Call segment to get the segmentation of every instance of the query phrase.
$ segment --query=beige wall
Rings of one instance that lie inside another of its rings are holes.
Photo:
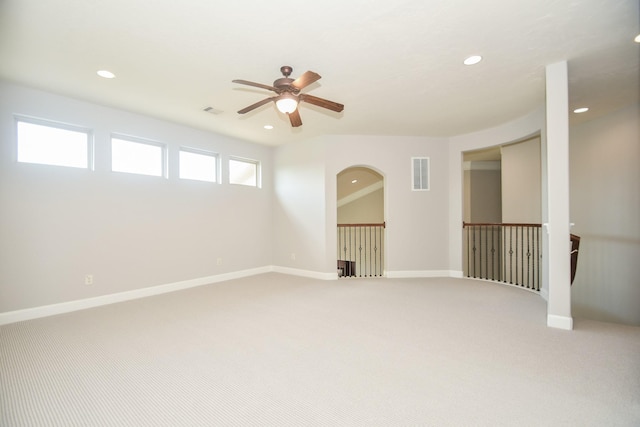
[[[338,207],[338,223],[343,224],[370,223],[380,223],[384,222],[384,190],[381,188],[355,200]]]
[[[370,166],[385,176],[383,219],[387,222],[385,267],[396,272],[461,271],[462,255],[463,185],[462,152],[517,140],[540,130],[541,115],[539,111],[503,126],[453,138],[354,136],[331,136],[275,148],[261,146],[122,111],[3,83],[0,91],[0,312],[70,301],[269,265],[275,265],[327,273],[335,272],[335,226],[338,221],[336,201],[336,174],[349,166]],[[599,119],[571,128],[571,208],[574,233],[582,236],[578,270],[572,291],[575,315],[640,325],[640,263],[640,236],[639,109],[636,105]],[[96,171],[15,163],[14,114],[30,115],[93,128],[96,146]],[[220,152],[224,164],[230,155],[253,158],[263,163],[262,189],[177,180],[174,173],[180,144]],[[109,171],[109,139],[111,131],[148,138],[168,144],[170,173],[169,179],[113,173]],[[504,171],[502,183],[529,185],[537,180],[521,178],[525,169],[532,173],[540,169],[538,149],[525,143],[523,153],[510,146],[505,154],[520,166]],[[411,157],[431,157],[431,191],[411,192]],[[540,216],[528,217],[536,208],[509,205],[503,221],[540,222]],[[86,287],[83,275],[94,274],[95,285]],[[533,189],[523,201],[534,202],[537,189]],[[345,155],[332,156],[337,150]]]
[[[464,206],[467,213],[467,221],[474,223],[498,223],[502,222],[501,172],[499,168],[499,162],[471,162],[469,170],[465,170],[465,180],[469,188],[464,190],[468,192],[468,207]]]
[[[572,233],[582,236],[576,276],[572,289],[573,311],[576,317],[585,317],[608,321],[614,321],[640,326],[640,106],[636,104],[605,117],[581,124],[570,128],[570,155],[571,221],[575,223]]]
[[[327,136],[320,139],[330,153],[341,152],[340,156],[329,155],[325,160],[326,170],[327,230],[333,230],[337,222],[336,193],[336,174],[350,166],[369,166],[384,176],[384,195],[386,230],[385,248],[386,252],[385,261],[387,272],[392,275],[401,275],[411,271],[420,274],[436,271],[440,272],[448,270],[447,250],[448,246],[447,231],[449,220],[447,208],[449,193],[447,183],[447,140],[443,138],[410,137],[352,136]],[[430,191],[412,191],[411,157],[430,157]],[[327,248],[336,247],[335,232],[327,233],[328,241]],[[327,265],[335,265],[334,255],[330,250]]]
[[[448,188],[447,183],[447,139],[437,138],[363,136],[329,136],[306,141],[302,144],[288,144],[276,148],[274,160],[276,165],[274,234],[279,237],[274,244],[274,263],[285,267],[300,268],[318,272],[335,272],[337,245],[336,238],[337,208],[336,175],[350,166],[364,166],[375,170],[384,177],[384,219],[387,223],[385,243],[385,264],[387,272],[414,272],[447,271]],[[411,191],[411,157],[431,157],[431,191]],[[303,247],[294,261],[290,254]],[[322,250],[324,260],[316,258]]]
[[[326,264],[326,254],[327,250],[325,219],[326,204],[325,193],[326,188],[324,159],[326,150],[323,145],[313,141],[306,141],[302,144],[289,144],[275,149],[274,160],[274,217],[272,226],[274,238],[272,255],[274,264],[283,267],[320,273],[335,272],[335,255],[333,264],[330,268]],[[331,246],[331,250],[335,250],[335,246]],[[330,232],[334,233],[333,227]]]
[[[477,132],[452,137],[448,139],[447,143],[449,154],[448,160],[449,164],[448,180],[449,194],[449,207],[448,211],[449,219],[449,266],[450,270],[462,272],[463,268],[463,241],[461,227],[464,216],[463,204],[464,200],[463,187],[464,178],[463,165],[463,156],[465,152],[483,149],[508,144],[538,134],[544,125],[544,109],[540,109],[505,124]]]
[[[269,148],[126,112],[0,82],[0,312],[10,311],[99,296],[270,265],[272,234],[272,153]],[[14,113],[83,126],[94,130],[96,171],[20,163],[15,161]],[[260,160],[264,172],[261,189],[248,187],[179,180],[176,175],[178,148],[182,145],[214,151],[222,156],[224,178],[228,156],[233,155]],[[162,178],[110,172],[110,136],[111,132],[143,137],[167,144],[169,149],[169,178]],[[94,283],[91,287],[84,284],[85,273],[94,275]]]
[[[541,171],[540,138],[536,137],[525,141],[501,147],[502,165],[502,222],[507,223],[541,223],[542,214],[541,205]]]

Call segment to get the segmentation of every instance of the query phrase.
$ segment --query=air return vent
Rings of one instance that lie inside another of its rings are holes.
[[[429,191],[429,180],[430,158],[426,157],[412,157],[412,191]]]

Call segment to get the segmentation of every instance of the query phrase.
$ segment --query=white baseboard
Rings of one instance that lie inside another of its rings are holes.
[[[540,295],[544,300],[548,302],[549,298],[548,289],[544,288],[541,288],[540,291]]]
[[[0,325],[7,324],[65,313],[151,296],[162,294],[225,281],[272,272],[323,280],[338,280],[337,271],[329,273],[306,270],[277,266],[265,266],[257,268],[192,279],[183,281],[159,285],[96,297],[13,311],[0,313]],[[463,277],[462,272],[453,270],[429,270],[425,271],[386,271],[386,278],[420,278],[443,277]],[[554,320],[553,324],[566,325],[566,321]],[[563,326],[553,326],[563,328]]]
[[[547,319],[547,326],[550,327],[567,330],[573,330],[573,318],[571,317],[561,316],[548,314]]]
[[[462,272],[451,270],[423,270],[421,271],[386,271],[386,277],[391,278],[420,278],[443,277],[462,277]]]
[[[25,309],[0,313],[0,325],[12,323],[60,314],[141,298],[182,290],[194,287],[216,283],[275,271],[273,266],[266,266],[257,268],[227,273],[149,287],[84,299]]]
[[[338,275],[337,271],[334,273],[326,273],[307,270],[298,269],[287,267],[276,266],[272,266],[272,272],[298,276],[317,279],[320,280],[338,280]]]

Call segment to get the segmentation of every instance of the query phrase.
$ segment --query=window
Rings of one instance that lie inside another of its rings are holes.
[[[231,184],[235,184],[258,187],[259,185],[259,164],[257,161],[235,158],[231,158],[229,161],[229,181]]]
[[[412,191],[429,191],[429,179],[430,159],[427,157],[412,157]]]
[[[125,139],[120,137],[112,137],[112,171],[119,172],[123,172],[154,176],[165,176],[165,149],[162,144],[146,141],[129,139]]]
[[[200,150],[185,148],[181,148],[179,154],[179,178],[184,179],[212,182],[217,182],[217,166],[218,158],[217,154]]]
[[[92,168],[91,155],[90,130],[54,123],[36,120],[30,120],[17,118],[17,162],[42,164],[81,168]]]

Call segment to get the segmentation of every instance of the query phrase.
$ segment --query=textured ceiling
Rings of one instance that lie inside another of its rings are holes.
[[[0,0],[0,77],[7,80],[268,145],[276,145],[327,134],[351,134],[451,136],[495,126],[533,111],[544,103],[544,66],[565,59],[569,62],[570,107],[589,105],[590,112],[571,120],[587,120],[638,101],[640,45],[632,40],[640,32],[638,0],[491,0],[480,2],[464,0],[366,0],[307,2],[285,0],[216,2],[209,0],[100,1],[77,0]],[[304,125],[292,130],[286,116],[277,112],[272,102],[241,117],[235,111],[269,96],[271,92],[231,83],[234,78],[270,84],[278,77],[281,65],[292,65],[294,78],[309,69],[323,77],[303,92],[344,104],[344,112],[337,114],[305,103],[299,108]],[[463,58],[476,53],[485,58],[478,66],[463,66]],[[118,78],[107,80],[95,76],[98,69],[112,70]],[[219,114],[202,112],[207,105],[217,109]],[[274,130],[263,130],[265,124],[274,125]]]

